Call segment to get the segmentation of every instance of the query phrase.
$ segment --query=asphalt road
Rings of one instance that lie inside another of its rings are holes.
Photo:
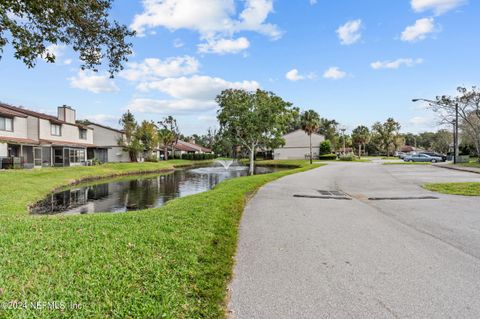
[[[273,318],[480,318],[480,198],[436,194],[423,189],[419,186],[428,182],[480,181],[480,175],[427,166],[383,165],[376,163],[338,163],[283,178],[264,186],[249,203],[242,218],[234,278],[229,288],[231,296],[229,304],[230,317],[239,319]],[[339,190],[347,194],[352,200],[346,200],[294,197],[295,195],[319,197],[319,190]],[[369,197],[418,197],[435,196],[439,199],[389,200],[371,201]]]

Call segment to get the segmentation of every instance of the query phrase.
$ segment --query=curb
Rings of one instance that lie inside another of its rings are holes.
[[[467,168],[463,167],[462,168],[458,167],[443,165],[432,165],[432,166],[441,168],[453,170],[467,172],[478,174],[480,174],[480,170],[472,169]]]

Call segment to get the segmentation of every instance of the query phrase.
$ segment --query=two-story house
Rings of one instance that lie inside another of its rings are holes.
[[[119,146],[119,141],[125,139],[125,135],[123,131],[100,124],[90,122],[87,126],[93,130],[93,142],[94,146],[87,149],[87,157],[90,161],[94,159],[103,163],[108,162],[130,162],[130,157],[128,153],[123,151],[123,147]]]
[[[0,158],[15,158],[20,159],[24,168],[56,166],[70,166],[83,165],[87,159],[87,147],[93,147],[93,128],[76,123],[76,111],[68,106],[58,107],[58,116],[53,116],[6,104],[0,103]]]

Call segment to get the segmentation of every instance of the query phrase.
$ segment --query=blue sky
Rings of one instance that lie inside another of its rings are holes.
[[[134,112],[138,120],[149,119],[157,121],[168,115],[175,115],[184,134],[204,133],[207,128],[216,126],[214,96],[223,89],[231,87],[251,90],[257,87],[272,91],[302,109],[314,109],[323,117],[334,118],[350,130],[360,124],[367,125],[393,117],[402,123],[402,131],[418,132],[435,129],[435,115],[421,106],[411,103],[412,98],[454,93],[457,85],[478,85],[480,65],[479,24],[480,2],[472,0],[316,0],[184,0],[142,1],[116,0],[111,13],[112,17],[136,30],[139,35],[133,39],[134,53],[124,71],[111,81],[103,69],[97,74],[79,71],[78,57],[69,48],[58,46],[50,49],[57,54],[57,64],[48,64],[40,60],[35,69],[28,69],[13,57],[11,48],[6,47],[0,64],[0,101],[54,114],[58,105],[67,104],[77,109],[79,116],[114,126],[122,113],[128,108]]]

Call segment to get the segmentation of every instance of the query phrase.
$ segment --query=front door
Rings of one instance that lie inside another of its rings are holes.
[[[42,148],[40,147],[34,147],[34,166],[37,167],[41,167],[42,165]]]

